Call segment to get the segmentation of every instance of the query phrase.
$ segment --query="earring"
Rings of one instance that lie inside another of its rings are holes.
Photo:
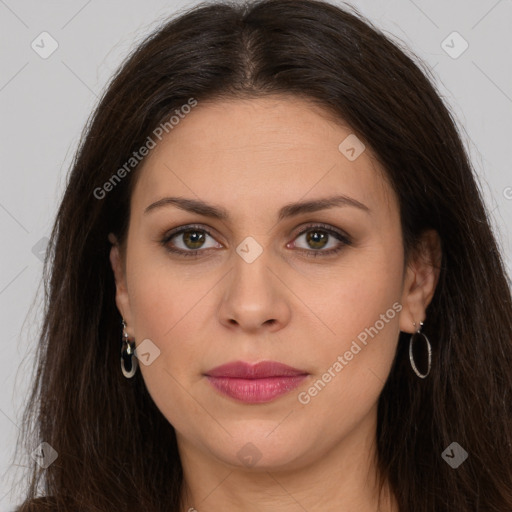
[[[137,370],[138,366],[138,362],[136,357],[133,357],[135,353],[135,342],[130,342],[128,335],[126,331],[126,323],[123,318],[122,322],[123,330],[123,336],[121,354],[121,368],[123,375],[127,378],[132,378],[135,374]]]
[[[420,322],[420,326],[416,333],[412,334],[410,338],[409,345],[409,355],[411,366],[414,371],[418,377],[423,378],[427,377],[430,372],[431,366],[431,352],[432,354],[430,342],[425,334],[420,332],[424,324],[423,322]],[[421,374],[418,369],[415,363],[412,350],[412,346],[416,335],[422,335],[427,345],[428,357],[428,369],[425,374]],[[416,323],[412,324],[416,327]]]

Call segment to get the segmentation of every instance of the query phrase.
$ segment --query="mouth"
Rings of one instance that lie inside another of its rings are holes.
[[[236,361],[208,370],[204,375],[213,387],[222,394],[244,403],[264,403],[272,401],[296,388],[310,374],[305,371],[274,361],[263,361],[256,364],[252,364],[241,361]]]

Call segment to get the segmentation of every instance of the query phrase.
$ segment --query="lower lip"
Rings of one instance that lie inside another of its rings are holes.
[[[283,395],[296,388],[308,375],[292,376],[272,377],[253,379],[249,379],[226,377],[218,377],[206,376],[209,382],[219,391],[225,395],[245,403],[263,403],[271,401]]]

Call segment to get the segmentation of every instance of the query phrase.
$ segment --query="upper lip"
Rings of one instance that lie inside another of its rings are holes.
[[[206,372],[205,375],[213,377],[228,377],[235,378],[254,379],[270,377],[294,376],[301,375],[307,375],[307,372],[292,367],[276,361],[262,361],[254,364],[242,361],[235,361],[214,368]]]

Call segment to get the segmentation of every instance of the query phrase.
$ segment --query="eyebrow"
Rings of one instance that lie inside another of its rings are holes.
[[[353,198],[343,195],[334,196],[307,201],[287,204],[280,209],[278,215],[278,221],[305,213],[309,213],[331,208],[336,207],[353,207],[369,213],[371,212],[370,208]],[[200,215],[225,221],[229,219],[229,213],[223,208],[198,200],[179,197],[165,197],[145,207],[144,214],[159,208],[171,205],[183,210]]]

